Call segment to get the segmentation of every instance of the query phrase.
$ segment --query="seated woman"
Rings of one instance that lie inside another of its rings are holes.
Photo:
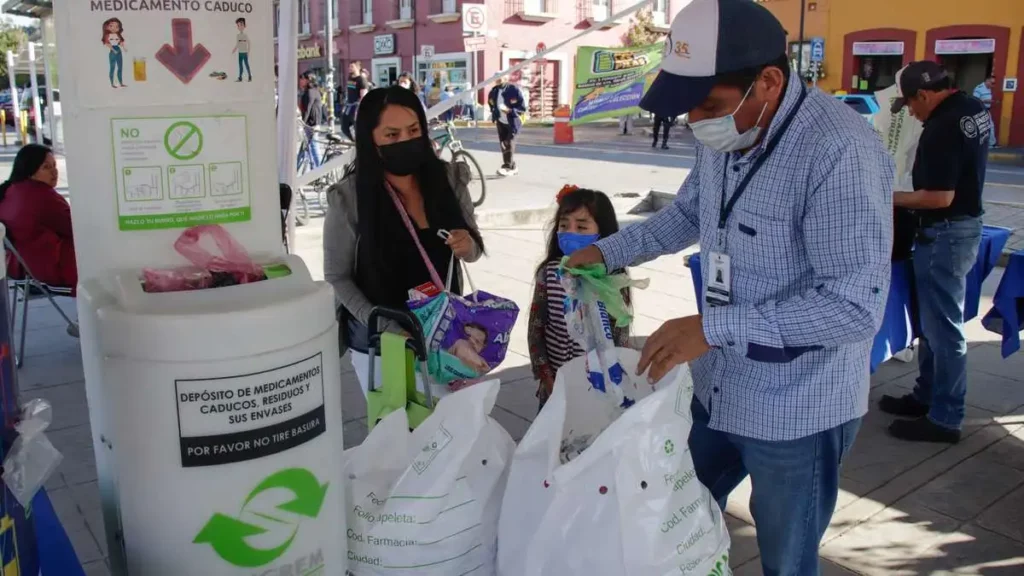
[[[335,289],[343,331],[342,344],[352,350],[352,362],[365,394],[367,387],[367,321],[374,305],[406,310],[411,291],[433,284],[425,256],[442,279],[447,277],[450,264],[455,266],[450,291],[461,295],[462,284],[457,259],[474,262],[483,254],[483,243],[474,218],[472,202],[467,187],[469,173],[443,161],[433,153],[427,130],[426,116],[416,94],[397,85],[370,91],[362,100],[356,123],[356,157],[341,181],[328,191],[329,208],[324,227],[324,277]],[[439,229],[451,232],[447,240],[439,238]]]
[[[0,221],[4,224],[8,238],[20,254],[36,279],[51,286],[76,289],[78,277],[69,203],[55,190],[58,180],[56,159],[49,148],[38,144],[28,144],[20,149],[15,158],[10,177],[0,185]],[[10,278],[22,278],[24,274],[16,260],[9,254],[7,260],[7,268]]]

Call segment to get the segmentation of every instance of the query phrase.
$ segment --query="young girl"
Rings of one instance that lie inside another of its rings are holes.
[[[597,191],[566,185],[557,195],[557,210],[545,260],[537,269],[535,289],[529,317],[528,342],[534,376],[539,382],[537,396],[542,407],[551,393],[557,370],[567,362],[586,353],[569,335],[564,316],[564,304],[565,292],[558,279],[557,270],[562,257],[619,231],[619,227],[613,206],[606,195]],[[612,327],[613,339],[617,346],[627,346],[628,329]],[[628,288],[622,292],[627,305],[630,301]]]

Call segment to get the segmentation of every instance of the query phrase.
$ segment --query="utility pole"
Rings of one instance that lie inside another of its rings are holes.
[[[328,110],[329,126],[332,133],[334,131],[335,121],[335,99],[336,93],[334,79],[335,74],[334,59],[334,25],[333,20],[335,16],[334,4],[336,0],[324,0],[325,4],[326,28],[326,37],[325,41],[326,57],[326,82],[328,90]]]
[[[801,0],[800,7],[799,35],[798,42],[797,65],[797,72],[803,82],[805,81],[802,69],[803,51],[805,28],[806,0]]]

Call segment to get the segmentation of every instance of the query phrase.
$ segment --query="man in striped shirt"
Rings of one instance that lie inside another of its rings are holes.
[[[833,513],[839,487],[840,464],[851,447],[868,404],[870,348],[882,320],[890,277],[893,165],[875,131],[855,113],[827,94],[807,87],[788,67],[786,34],[771,12],[751,0],[694,0],[673,20],[660,73],[640,106],[669,118],[687,113],[697,144],[696,163],[673,203],[648,219],[570,256],[569,267],[602,262],[611,270],[678,252],[699,241],[702,249],[703,314],[670,320],[648,338],[639,367],[654,382],[676,365],[689,362],[695,382],[690,448],[697,474],[723,509],[730,493],[748,474],[752,480],[752,510],[765,575],[814,576],[819,573],[818,546]]]

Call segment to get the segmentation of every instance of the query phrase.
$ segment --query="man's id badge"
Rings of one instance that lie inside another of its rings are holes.
[[[731,280],[730,257],[725,254],[717,252],[710,252],[709,276],[705,293],[705,303],[710,307],[729,305],[731,301]]]

